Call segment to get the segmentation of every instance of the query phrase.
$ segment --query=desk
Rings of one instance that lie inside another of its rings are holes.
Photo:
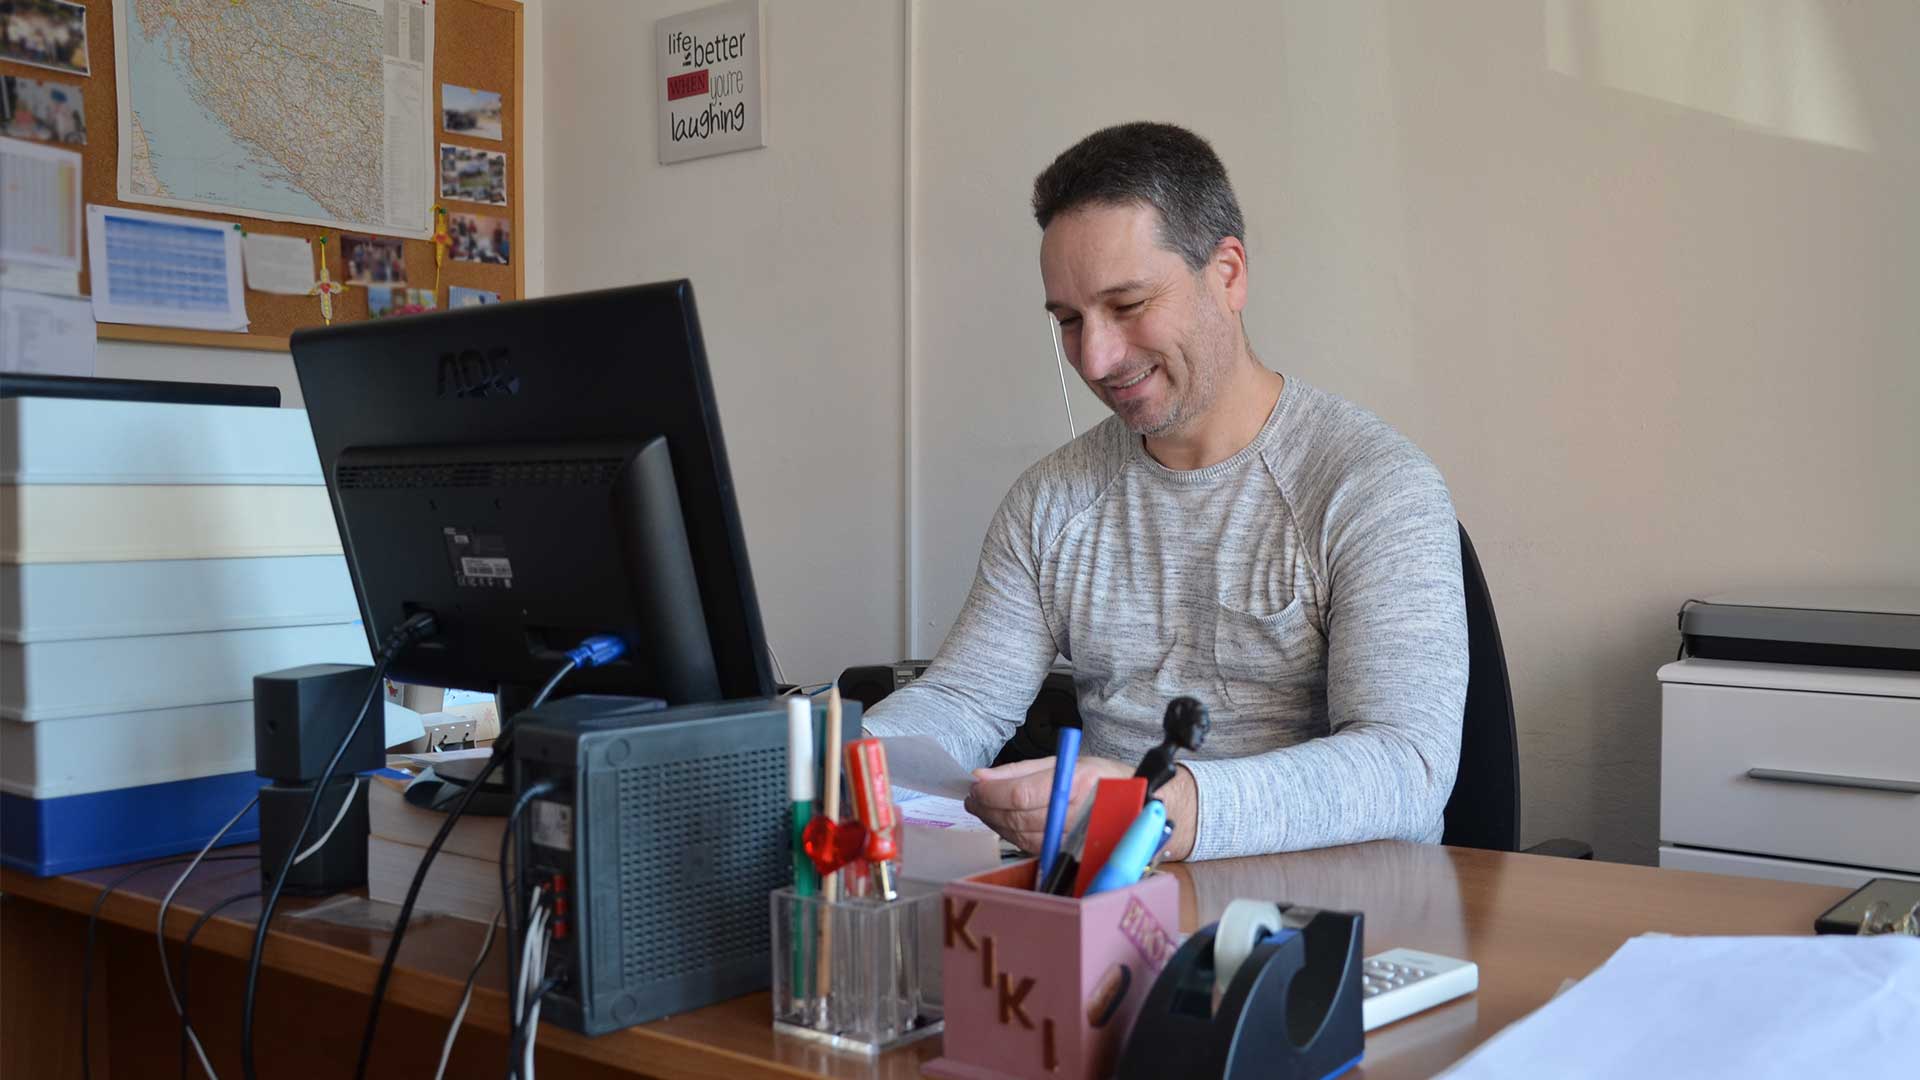
[[[1296,854],[1170,866],[1182,884],[1180,923],[1184,931],[1213,919],[1236,896],[1253,896],[1366,912],[1367,953],[1407,945],[1476,960],[1482,969],[1479,992],[1370,1034],[1360,1077],[1428,1077],[1550,997],[1565,979],[1587,974],[1630,936],[1646,931],[1698,934],[1809,933],[1814,918],[1846,894],[1842,888],[1385,841]],[[546,1026],[538,1040],[538,1068],[545,1077],[905,1078],[940,1050],[935,1038],[868,1062],[772,1034],[767,994],[760,993],[592,1040]],[[78,1075],[80,960],[86,916],[111,870],[45,880],[2,871],[4,954],[0,959],[0,1075],[63,1078]],[[266,953],[256,1046],[263,1077],[349,1077],[386,935],[286,917],[314,902],[284,903]],[[158,902],[178,868],[138,877],[104,905],[92,1011],[94,1067],[98,1076],[169,1075],[174,1069],[178,1032],[160,977],[153,932]],[[483,927],[443,917],[410,928],[382,1021],[374,1072],[380,1076],[430,1076]],[[190,986],[196,1025],[221,1076],[238,1076],[238,1001],[256,908],[250,900],[216,916],[196,938]],[[497,1075],[505,1056],[504,959],[496,948],[462,1029],[449,1076]],[[232,862],[203,867],[177,899],[167,932],[177,942],[200,909],[257,885],[255,864]]]

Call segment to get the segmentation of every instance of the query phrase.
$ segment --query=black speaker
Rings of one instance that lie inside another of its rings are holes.
[[[1056,752],[1058,728],[1062,726],[1078,726],[1079,718],[1076,688],[1070,671],[1054,670],[1046,676],[1034,701],[1029,707],[1025,720],[995,757],[994,765],[1049,756]],[[888,665],[851,666],[843,671],[838,682],[843,697],[860,702],[864,710],[869,710],[891,693],[924,673],[930,662],[922,660],[907,660]]]
[[[259,675],[254,677],[254,731],[257,775],[273,781],[259,792],[261,874],[270,883],[299,841],[300,851],[314,850],[290,870],[285,889],[298,893],[328,893],[367,883],[368,782],[354,774],[384,767],[385,704],[376,688],[366,718],[338,764],[304,840],[297,836],[322,773],[366,701],[374,669],[367,666],[317,664]]]
[[[258,675],[254,679],[254,727],[257,775],[283,782],[313,782],[319,778],[366,697],[373,668],[363,665],[315,664]],[[376,700],[336,771],[337,778],[384,766],[384,702]]]
[[[294,894],[327,894],[367,884],[370,780],[346,774],[329,783],[312,826],[300,850],[318,849],[290,869],[284,890]],[[263,881],[270,883],[292,848],[316,786],[313,782],[289,784],[271,783],[259,790],[261,870]]]

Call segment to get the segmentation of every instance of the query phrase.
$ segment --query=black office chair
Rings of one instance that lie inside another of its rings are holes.
[[[1468,533],[1462,524],[1459,535],[1469,652],[1468,686],[1463,714],[1460,756],[1454,786],[1444,810],[1443,844],[1504,851],[1519,851],[1520,800],[1516,726],[1504,652],[1489,589]],[[1525,849],[1527,853],[1586,859],[1594,857],[1589,844],[1558,837]]]

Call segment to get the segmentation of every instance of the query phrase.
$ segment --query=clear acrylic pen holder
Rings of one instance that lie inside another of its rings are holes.
[[[940,889],[936,886],[902,879],[895,901],[847,897],[830,903],[819,896],[799,896],[790,886],[771,893],[773,1023],[777,1031],[823,1042],[840,1049],[873,1055],[942,1030]]]

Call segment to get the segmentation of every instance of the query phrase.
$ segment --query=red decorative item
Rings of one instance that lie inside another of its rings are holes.
[[[853,799],[856,816],[866,828],[867,834],[864,856],[871,865],[875,889],[880,899],[891,901],[898,896],[893,884],[891,863],[899,856],[897,833],[898,813],[892,799],[884,746],[879,738],[863,738],[846,745],[846,772]]]
[[[817,814],[802,831],[802,847],[822,877],[829,875],[861,857],[870,842],[864,825],[858,821],[844,821],[836,822]]]

